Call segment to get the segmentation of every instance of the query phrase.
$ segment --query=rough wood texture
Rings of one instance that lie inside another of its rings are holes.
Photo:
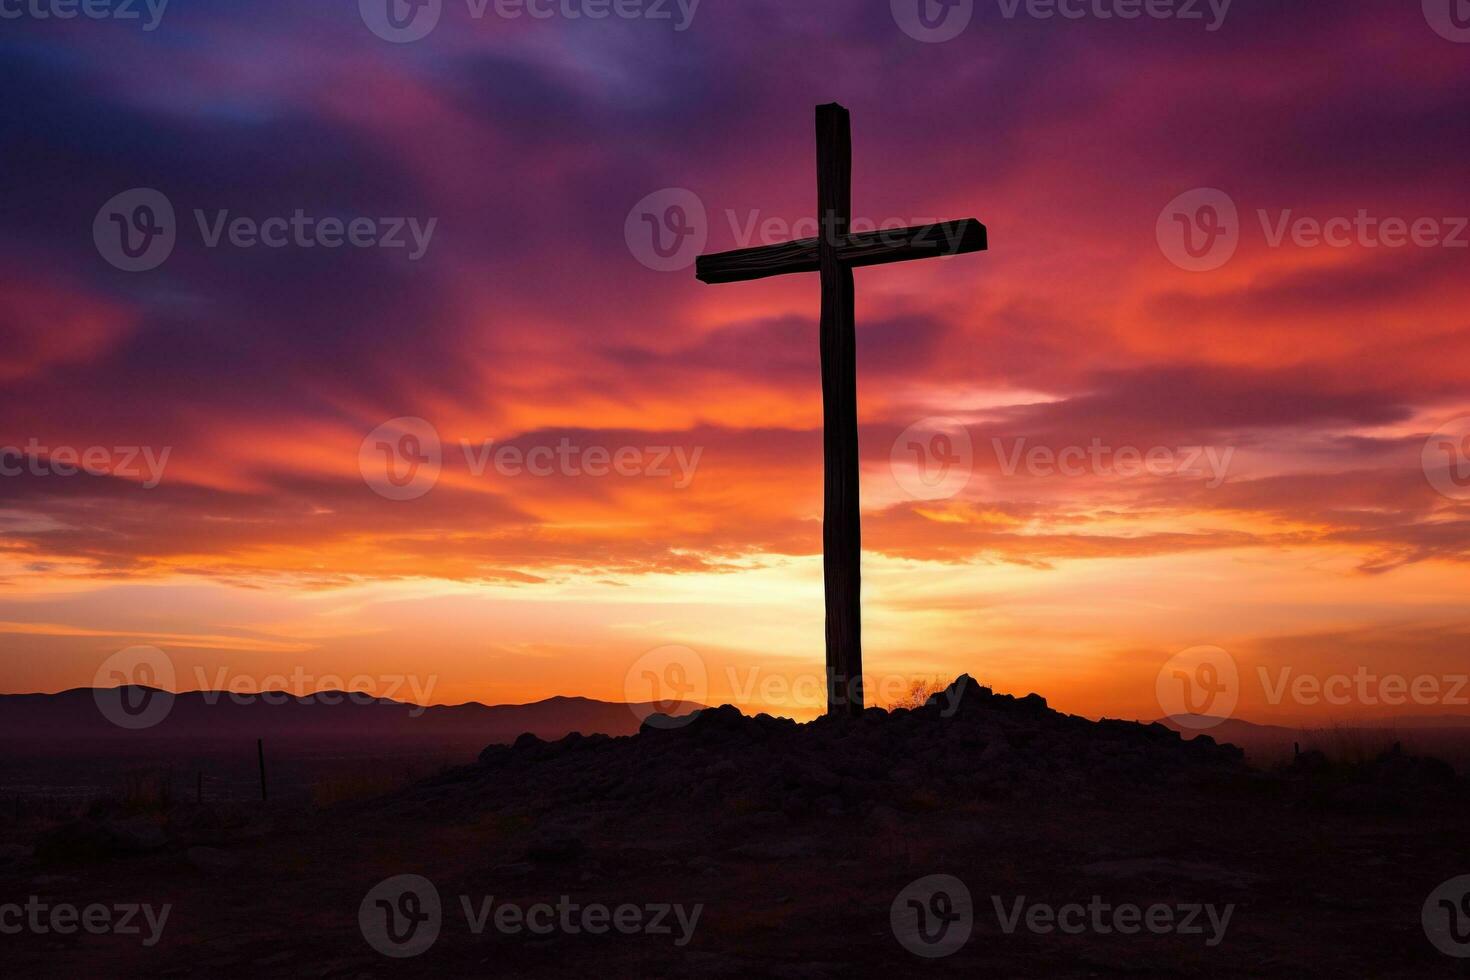
[[[987,228],[975,218],[890,230],[881,230],[844,235],[836,249],[839,262],[853,268],[924,258],[934,258],[985,250],[988,245]],[[808,238],[773,245],[748,248],[700,256],[696,261],[696,279],[711,284],[756,280],[779,275],[819,271],[818,238]]]
[[[824,418],[824,576],[826,611],[826,646],[829,714],[856,715],[863,711],[861,638],[859,468],[856,393],[854,284],[852,268],[838,254],[838,246],[847,235],[850,218],[851,152],[849,111],[834,103],[818,107],[816,115],[819,237],[817,250],[821,287],[820,345]]]
[[[856,387],[853,268],[984,250],[988,244],[986,227],[973,218],[900,229],[851,234],[851,146],[849,113],[836,103],[816,107],[819,237],[697,257],[696,277],[707,283],[737,282],[799,272],[819,272],[821,284],[820,346],[824,419],[824,517],[823,526],[828,715],[857,716],[863,711],[861,632],[859,469]]]

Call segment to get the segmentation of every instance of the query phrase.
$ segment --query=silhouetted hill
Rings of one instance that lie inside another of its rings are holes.
[[[201,691],[170,695],[152,688],[127,687],[110,689],[77,688],[52,694],[0,695],[0,737],[10,740],[86,739],[135,735],[152,739],[318,738],[374,739],[399,736],[460,737],[509,740],[526,731],[544,738],[558,738],[570,733],[620,735],[636,733],[639,723],[658,706],[599,701],[580,697],[555,697],[527,704],[489,706],[476,702],[457,705],[427,706],[336,691],[296,698],[283,692],[255,696]],[[172,699],[161,722],[136,731],[115,725],[101,705],[114,707],[123,700],[137,706],[159,697]],[[692,704],[679,709],[685,711],[700,707]]]

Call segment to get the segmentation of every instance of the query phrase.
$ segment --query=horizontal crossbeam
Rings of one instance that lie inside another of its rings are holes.
[[[837,251],[839,261],[851,268],[946,256],[985,250],[987,246],[987,228],[977,220],[971,218],[899,229],[885,229],[846,235],[839,244]],[[808,238],[775,245],[754,247],[701,256],[696,259],[696,278],[708,284],[748,281],[780,275],[819,271],[818,238]]]

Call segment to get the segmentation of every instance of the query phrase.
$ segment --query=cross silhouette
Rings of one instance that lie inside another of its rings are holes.
[[[824,498],[823,547],[826,618],[826,666],[829,715],[858,715],[863,709],[860,596],[860,525],[853,268],[976,251],[987,249],[987,228],[973,218],[922,226],[851,234],[851,141],[849,112],[834,102],[816,108],[818,208],[819,237],[701,256],[696,261],[696,278],[708,284],[744,281],[800,272],[819,272],[821,285],[820,343],[824,423]]]

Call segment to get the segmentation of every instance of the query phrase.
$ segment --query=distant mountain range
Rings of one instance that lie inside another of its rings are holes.
[[[1210,736],[1218,742],[1230,743],[1242,748],[1253,763],[1264,764],[1291,757],[1297,750],[1322,750],[1334,757],[1358,755],[1372,756],[1398,742],[1408,750],[1437,756],[1462,763],[1470,759],[1470,716],[1456,715],[1397,716],[1297,727],[1258,724],[1237,719],[1223,719],[1200,715],[1180,715],[1159,719],[1160,723],[1179,732],[1186,740],[1202,734]]]
[[[621,735],[637,733],[642,719],[663,706],[600,701],[581,697],[556,697],[521,705],[486,705],[476,702],[450,706],[427,706],[337,691],[297,697],[288,694],[246,695],[203,691],[172,695],[152,688],[135,686],[109,689],[78,688],[51,694],[0,695],[0,738],[26,741],[134,737],[200,740],[275,737],[315,739],[377,739],[387,737],[473,738],[489,742],[508,741],[527,731],[547,740],[571,733]],[[133,731],[112,721],[121,709],[125,719],[162,716],[156,723]],[[702,706],[688,702],[670,713],[685,714]]]

